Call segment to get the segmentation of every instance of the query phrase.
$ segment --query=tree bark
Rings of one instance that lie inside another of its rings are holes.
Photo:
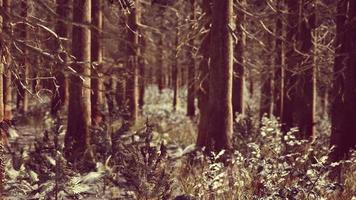
[[[245,82],[244,71],[244,50],[246,41],[246,37],[243,31],[242,27],[244,23],[245,19],[245,14],[240,9],[237,11],[236,26],[237,43],[235,46],[235,55],[236,61],[234,64],[233,69],[234,73],[233,80],[233,91],[232,95],[233,109],[233,114],[235,119],[237,113],[242,114],[244,114],[244,103],[243,99],[244,93],[244,86]],[[246,0],[238,0],[238,5],[240,6],[244,4]]]
[[[3,199],[4,185],[4,172],[5,172],[4,168],[5,164],[4,151],[4,147],[5,145],[3,141],[6,139],[2,138],[7,134],[3,132],[5,131],[1,129],[0,129],[0,199]],[[0,61],[0,123],[3,123],[4,117],[4,95],[3,97],[4,92],[3,75],[5,62],[4,64],[2,58]],[[4,15],[0,15],[0,33],[3,34],[4,30],[4,22],[6,18]],[[0,53],[0,58],[6,57],[6,56],[3,50],[4,42],[6,41],[2,40],[0,42],[0,48],[1,46]],[[4,7],[3,1],[4,0],[0,0],[0,7]]]
[[[176,30],[175,45],[174,54],[174,58],[172,68],[172,75],[173,93],[173,111],[176,111],[177,106],[178,102],[178,92],[179,86],[178,79],[179,75],[178,64],[178,57],[179,33],[179,18],[177,15],[177,27],[175,28]]]
[[[336,29],[336,42],[333,84],[332,93],[334,98],[332,102],[331,109],[332,122],[331,145],[336,147],[331,156],[332,160],[337,161],[347,157],[350,149],[355,148],[356,142],[356,138],[354,132],[356,129],[356,116],[355,112],[356,108],[356,86],[355,88],[356,80],[356,46],[354,38],[356,34],[356,1],[339,0],[337,6]]]
[[[86,25],[80,26],[75,25],[73,28],[72,39],[72,51],[75,58],[75,62],[72,67],[77,73],[70,76],[69,94],[68,123],[67,133],[65,139],[65,144],[67,156],[71,155],[70,160],[82,159],[84,155],[85,160],[89,160],[93,157],[90,145],[90,134],[89,127],[91,124],[90,87],[90,63],[91,59],[90,36],[90,30],[89,26],[91,22],[91,0],[75,0],[73,3],[73,22]]]
[[[139,101],[139,108],[142,110],[145,103],[145,91],[146,81],[145,66],[146,63],[145,58],[145,39],[141,37],[139,41],[140,41],[141,49],[141,54],[139,58]]]
[[[286,4],[288,9],[287,23],[286,46],[286,65],[284,69],[283,86],[283,93],[284,93],[282,101],[283,101],[281,115],[282,129],[287,132],[293,125],[293,114],[295,111],[293,101],[295,98],[296,76],[292,74],[296,69],[298,62],[298,58],[297,60],[298,55],[294,48],[297,44],[297,36],[299,17],[299,8],[298,1],[288,0]]]
[[[21,113],[26,113],[28,110],[28,104],[29,98],[27,90],[29,89],[29,81],[27,80],[29,76],[29,65],[27,56],[28,52],[26,48],[24,48],[23,51],[23,55],[21,55],[21,61],[20,78],[17,82],[18,90],[17,103],[17,107]],[[26,41],[28,37],[27,30],[27,23],[26,25],[25,20],[27,17],[27,9],[28,5],[27,1],[22,1],[20,4],[21,9],[20,14],[23,19],[24,19],[24,23],[20,26],[19,36],[21,40]]]
[[[11,120],[12,118],[12,86],[11,82],[12,80],[12,76],[11,72],[10,65],[12,61],[9,55],[6,55],[6,64],[4,67],[3,79],[4,105],[4,119],[7,120]],[[11,34],[10,21],[9,17],[5,14],[3,17],[3,27],[4,31],[8,34]],[[10,14],[11,10],[11,0],[3,0],[3,5],[7,14]]]
[[[196,61],[195,63],[194,46],[194,40],[192,37],[189,41],[190,60],[190,64],[188,66],[188,78],[187,89],[188,87],[187,96],[187,116],[192,117],[196,116],[195,115],[195,98],[196,92],[195,67]],[[191,0],[191,13],[190,18],[191,22],[195,21],[195,0]],[[191,29],[193,29],[193,26],[191,26]]]
[[[103,96],[102,92],[103,88],[102,75],[101,71],[103,58],[103,54],[101,40],[102,40],[103,18],[102,8],[103,4],[102,0],[92,0],[92,21],[93,27],[91,31],[91,61],[93,66],[92,71],[91,85],[92,89],[91,100],[91,113],[94,118],[100,111],[101,107],[103,104]]]
[[[67,93],[68,91],[68,83],[67,79],[63,73],[64,67],[62,64],[61,66],[57,66],[58,70],[54,71],[55,81],[54,79],[53,90],[53,95],[51,101],[51,113],[52,115],[56,115],[57,113],[66,103],[68,95]],[[70,10],[69,6],[70,0],[57,0],[56,3],[57,7],[56,9],[56,13],[60,16],[66,19],[68,19]],[[69,36],[68,26],[64,21],[60,20],[58,20],[55,27],[55,30],[59,37],[64,38],[68,38]],[[68,59],[66,55],[64,54],[59,55],[61,56],[65,63],[66,63]],[[68,45],[66,41],[61,41],[63,46],[67,47]],[[54,49],[54,51],[59,51],[60,47],[57,43],[57,45]]]
[[[260,109],[260,118],[261,118],[266,114],[268,118],[272,115],[273,103],[273,84],[272,86],[273,73],[272,60],[273,56],[272,56],[267,53],[267,59],[261,73],[261,88]],[[272,43],[273,39],[270,35],[266,35],[267,40],[266,43],[269,48],[274,49]]]
[[[213,0],[212,17],[210,52],[211,58],[210,65],[211,63],[209,78],[209,100],[208,104],[209,114],[208,134],[209,142],[208,149],[215,151],[219,151],[223,149],[231,149],[231,140],[233,129],[232,90],[233,68],[233,52],[232,33],[230,33],[230,26],[232,25],[233,13],[233,1],[231,0],[222,1],[218,0]]]
[[[285,62],[284,58],[283,37],[284,27],[282,21],[282,16],[283,18],[281,11],[284,1],[277,1],[276,10],[277,8],[277,17],[275,29],[276,39],[275,38],[275,43],[274,70],[274,92],[273,96],[274,102],[274,107],[273,112],[274,116],[278,117],[282,117],[284,93],[284,72],[283,67]]]
[[[295,113],[295,124],[300,128],[302,139],[307,139],[311,141],[314,139],[314,125],[315,121],[314,117],[315,109],[315,90],[316,86],[315,75],[315,66],[314,59],[315,55],[314,48],[315,41],[313,41],[312,33],[315,26],[315,7],[311,8],[308,8],[306,2],[303,0],[301,0],[299,8],[301,14],[297,39],[298,44],[297,48],[303,54],[298,56],[298,62],[297,64],[299,73],[297,79],[296,85],[295,108],[296,108]]]
[[[127,80],[126,90],[127,94],[129,117],[130,124],[135,124],[138,116],[138,89],[139,91],[138,84],[138,66],[139,48],[138,25],[140,18],[140,9],[138,5],[138,1],[136,0],[136,6],[131,12],[128,19],[128,25],[130,28],[127,35],[129,43],[127,47],[127,53],[128,57],[127,64],[129,74],[129,78]]]

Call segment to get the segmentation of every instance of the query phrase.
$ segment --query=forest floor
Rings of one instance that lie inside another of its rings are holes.
[[[179,103],[175,112],[172,108],[172,90],[166,89],[160,94],[156,87],[148,87],[145,96],[145,105],[138,123],[128,131],[120,133],[121,120],[116,119],[109,122],[110,129],[117,135],[117,139],[112,139],[111,153],[104,152],[93,170],[84,172],[67,163],[63,155],[63,140],[65,132],[65,116],[62,122],[64,129],[57,130],[54,120],[48,113],[49,106],[46,100],[33,104],[29,113],[25,116],[15,116],[15,126],[10,129],[10,148],[5,149],[7,154],[6,171],[7,182],[5,189],[9,200],[61,199],[115,200],[146,199],[165,199],[170,200],[179,195],[186,194],[194,196],[198,199],[229,199],[311,199],[354,200],[356,192],[356,153],[348,161],[341,163],[327,163],[328,143],[326,135],[330,127],[325,119],[318,126],[319,138],[312,144],[296,138],[297,128],[283,134],[280,130],[280,125],[276,119],[263,118],[261,122],[252,116],[242,118],[235,124],[234,143],[235,151],[228,166],[218,161],[223,152],[206,157],[195,149],[197,119],[191,119],[186,116],[185,93],[179,93]],[[328,175],[331,168],[343,165],[344,175],[341,182],[330,180]],[[103,145],[105,150],[109,145],[99,138],[96,145],[98,152]],[[59,136],[59,147],[55,147],[56,131]]]
[[[14,118],[15,125],[9,129],[9,148],[5,148],[5,154],[8,161],[6,165],[7,181],[6,190],[8,191],[6,199],[52,199],[54,190],[53,185],[48,188],[43,187],[39,182],[51,183],[51,180],[39,180],[42,175],[35,172],[37,169],[31,169],[33,163],[29,162],[32,153],[37,152],[38,145],[47,145],[44,139],[48,133],[51,139],[51,131],[53,124],[53,120],[49,113],[49,99],[44,98],[31,105],[30,110],[26,116],[18,114]],[[152,86],[146,90],[145,101],[141,116],[135,126],[130,128],[128,135],[134,135],[145,129],[146,123],[153,127],[152,134],[152,139],[157,145],[163,142],[167,145],[171,157],[176,157],[181,156],[184,149],[188,146],[194,146],[196,138],[196,123],[186,116],[186,109],[184,103],[179,103],[175,112],[172,111],[172,90],[166,89],[160,94],[157,88]],[[117,199],[112,197],[115,196],[120,199],[128,199],[125,195],[120,198],[115,188],[103,190],[104,180],[101,175],[95,174],[93,179],[97,178],[99,180],[86,182],[87,185],[82,185],[83,188],[73,188],[73,194],[67,196],[59,190],[58,193],[59,199],[80,199],[85,197],[85,199]],[[115,132],[121,127],[121,119],[116,119],[109,122],[110,129]],[[62,131],[59,135],[59,142],[63,143],[65,131]],[[185,102],[185,93],[179,95],[181,102]],[[48,162],[55,161],[47,155]],[[56,177],[47,177],[53,180]],[[65,193],[71,193],[66,190]],[[40,168],[44,166],[36,166]],[[43,152],[38,153],[43,155]],[[89,185],[89,188],[84,187]]]

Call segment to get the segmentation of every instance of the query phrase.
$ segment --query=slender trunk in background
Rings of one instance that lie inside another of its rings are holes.
[[[75,58],[75,62],[72,67],[78,73],[70,75],[69,93],[68,118],[67,132],[65,138],[65,142],[66,154],[69,160],[79,160],[83,158],[87,161],[91,161],[93,157],[92,151],[90,147],[91,142],[90,139],[90,132],[89,127],[91,124],[91,107],[90,103],[91,98],[90,83],[90,77],[91,67],[90,63],[91,59],[90,31],[91,17],[91,0],[75,0],[73,3],[73,22],[81,24],[87,24],[87,26],[73,26],[72,41],[72,52]]]
[[[146,79],[145,70],[146,65],[145,56],[145,40],[142,36],[139,40],[140,42],[141,49],[141,54],[139,58],[139,97],[138,104],[139,102],[139,107],[141,110],[142,111],[145,101],[144,102],[145,94]]]
[[[265,65],[262,70],[261,75],[261,87],[260,108],[260,120],[266,113],[267,117],[271,117],[273,106],[273,87],[272,83],[273,77],[273,66],[272,62],[273,54],[272,52],[266,52],[266,58]],[[267,45],[270,49],[274,49],[273,46],[273,42],[272,44],[273,39],[269,33],[266,33],[266,37],[267,39],[266,43]]]
[[[175,44],[174,55],[172,69],[172,75],[173,93],[173,111],[176,111],[177,106],[178,102],[178,92],[179,86],[178,79],[179,75],[178,64],[178,54],[179,36],[179,25],[180,27],[179,20],[179,16],[177,16],[177,25],[175,29],[176,29]]]
[[[157,49],[158,49],[157,54],[157,65],[158,65],[156,69],[156,79],[159,91],[159,92],[161,95],[164,87],[165,82],[164,65],[163,67],[164,61],[164,57],[163,42],[164,36],[162,31],[160,34],[159,32],[159,39]],[[161,6],[159,9],[160,16],[161,15],[159,18],[160,22],[160,26],[163,26],[164,16],[163,17],[164,10]]]
[[[103,79],[101,71],[103,58],[102,43],[103,16],[103,4],[102,0],[92,0],[92,22],[93,26],[91,30],[91,60],[92,64],[91,77],[91,86],[92,90],[91,97],[91,116],[94,118],[100,111],[103,104],[103,93],[102,95],[103,87],[103,83],[102,79]]]
[[[192,37],[189,41],[188,48],[190,55],[190,63],[188,66],[188,75],[187,90],[188,88],[187,95],[187,116],[192,117],[196,116],[195,115],[195,97],[196,89],[195,70],[195,64],[196,64],[194,52],[194,45],[195,47],[193,35],[189,36]],[[191,13],[190,18],[191,24],[195,23],[195,0],[191,0]],[[194,28],[192,24],[191,28],[191,32],[192,30],[192,33]]]
[[[126,110],[126,82],[125,78],[121,77],[120,77],[118,81],[113,85],[117,86],[115,88],[115,94],[116,92],[115,98],[116,104],[119,109],[119,110],[124,111]],[[122,74],[124,73],[120,73],[118,74]],[[113,81],[114,83],[114,80]]]
[[[127,62],[127,66],[129,77],[128,77],[126,86],[127,88],[128,111],[129,113],[128,120],[131,124],[135,124],[138,116],[138,94],[139,90],[138,85],[138,66],[139,48],[138,25],[140,18],[140,12],[138,2],[137,0],[135,2],[135,8],[131,12],[128,18],[128,26],[130,27],[128,31],[127,39],[129,43],[127,47],[127,54],[128,58]]]
[[[4,119],[7,120],[11,120],[12,118],[12,86],[11,82],[12,80],[11,67],[11,63],[12,61],[10,56],[6,54],[6,65],[4,66],[3,79],[3,89],[4,95],[3,99],[4,103]],[[6,15],[4,15],[3,18],[4,23],[3,24],[4,31],[8,33],[6,34],[11,34],[10,21],[9,17]],[[3,0],[3,5],[6,13],[10,15],[11,9],[11,0]],[[9,48],[12,45],[8,44]]]
[[[284,82],[283,77],[284,79],[283,71],[284,59],[283,36],[283,31],[284,27],[282,21],[283,16],[281,12],[281,11],[283,4],[283,0],[281,0],[276,2],[277,16],[275,28],[275,32],[276,36],[275,40],[274,71],[274,88],[273,86],[274,92],[273,90],[274,107],[273,112],[274,116],[279,117],[281,118],[283,105],[284,92],[283,87],[284,89]]]
[[[245,0],[238,0],[238,2],[237,6],[239,7],[237,11],[236,24],[236,32],[237,38],[238,40],[236,45],[235,46],[235,54],[236,62],[234,62],[233,73],[233,90],[232,94],[233,110],[233,115],[235,119],[236,117],[237,112],[238,113],[240,114],[244,114],[244,103],[243,99],[244,93],[244,84],[245,80],[244,73],[244,50],[246,43],[246,38],[245,33],[244,33],[242,28],[244,24],[245,18],[246,18],[244,12],[239,9],[245,4]]]
[[[29,65],[27,56],[28,52],[27,48],[23,48],[22,51],[23,51],[23,55],[21,55],[21,59],[20,64],[21,62],[20,71],[20,78],[17,82],[18,91],[17,102],[17,106],[18,110],[22,113],[26,113],[28,111],[28,107],[29,95],[28,96],[29,84],[28,80],[29,74]],[[25,21],[19,26],[20,28],[19,32],[19,36],[21,40],[26,41],[28,37],[27,30],[27,26],[25,22]],[[20,13],[21,17],[25,20],[27,17],[27,8],[28,6],[27,1],[21,1],[20,5],[21,9]]]
[[[283,100],[281,117],[282,127],[283,130],[286,131],[293,127],[293,114],[295,111],[293,101],[296,95],[295,93],[296,89],[295,90],[296,84],[296,75],[292,74],[295,72],[298,62],[298,58],[299,54],[294,49],[297,45],[298,41],[296,36],[298,31],[299,9],[298,1],[289,0],[287,3],[288,10],[286,32],[286,65],[284,69],[284,75],[283,79],[284,83],[283,92],[284,93],[282,101]]]
[[[295,113],[294,125],[299,127],[301,133],[301,137],[308,140],[313,141],[314,137],[314,128],[315,98],[315,69],[314,57],[315,55],[314,50],[314,46],[315,42],[312,36],[313,30],[315,27],[315,7],[310,7],[306,4],[305,0],[301,0],[299,7],[300,12],[297,40],[297,50],[296,54],[302,53],[302,55],[298,55],[297,58],[296,69],[298,73],[297,78],[295,89],[296,94],[294,99]]]
[[[210,42],[210,52],[211,58],[210,62],[209,87],[209,101],[208,105],[209,113],[208,135],[210,142],[208,149],[219,151],[223,149],[231,149],[231,139],[233,131],[232,89],[233,75],[233,43],[232,34],[229,27],[234,23],[232,22],[233,16],[233,0],[219,1],[221,0],[214,0],[212,6],[212,21]]]
[[[68,82],[63,72],[65,65],[61,65],[56,67],[57,69],[54,73],[55,81],[54,79],[53,94],[51,101],[51,114],[54,115],[64,106],[67,100],[68,95],[67,94],[68,90],[68,86],[67,82]],[[70,10],[70,5],[69,7],[70,0],[57,0],[56,3],[57,7],[56,9],[56,13],[63,18],[64,18],[68,19]],[[69,36],[68,26],[64,21],[60,20],[59,19],[56,23],[55,30],[59,37],[64,38],[68,38]],[[66,55],[64,53],[60,55],[62,60],[66,63],[68,59]],[[68,45],[66,41],[61,41],[63,46],[63,47],[67,47]],[[60,47],[58,44],[54,50],[54,51],[58,51]]]
[[[356,45],[355,41],[356,29],[356,2],[352,0],[349,1],[345,0],[339,0],[337,5],[336,30],[336,43],[334,69],[333,90],[332,97],[333,97],[331,113],[332,121],[331,145],[336,147],[332,153],[331,158],[334,162],[348,157],[350,149],[355,148],[356,142],[356,135],[354,134],[356,129],[356,86]]]

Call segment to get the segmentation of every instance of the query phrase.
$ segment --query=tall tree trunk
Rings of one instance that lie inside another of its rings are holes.
[[[195,115],[195,95],[196,91],[195,68],[196,61],[195,63],[194,46],[194,40],[192,37],[189,41],[190,60],[190,64],[188,66],[188,76],[187,89],[188,87],[187,96],[187,116],[192,117],[196,116]],[[191,0],[191,13],[190,18],[192,24],[195,21],[195,0]],[[193,29],[193,24],[190,28]]]
[[[146,77],[145,72],[145,63],[146,65],[145,56],[145,39],[142,37],[140,38],[141,54],[139,58],[139,98],[138,103],[139,101],[139,107],[142,111],[145,101],[144,102],[145,95]]]
[[[20,78],[17,82],[18,88],[17,106],[20,112],[25,114],[28,110],[28,104],[29,96],[27,90],[29,90],[29,81],[27,80],[29,77],[29,65],[27,56],[28,52],[26,48],[23,48],[23,54],[25,55],[21,55],[21,61]],[[28,37],[27,30],[27,25],[25,21],[27,17],[27,9],[28,5],[27,1],[21,1],[20,5],[21,9],[20,14],[23,19],[24,19],[24,23],[20,26],[20,35],[19,37],[24,41],[26,41]]]
[[[102,7],[103,5],[102,0],[92,0],[92,21],[93,27],[91,31],[91,61],[93,65],[92,72],[91,85],[92,89],[91,100],[91,113],[94,118],[100,111],[101,107],[103,104],[103,96],[102,92],[103,88],[102,75],[101,71],[102,65],[103,55],[101,40],[103,25],[103,18]]]
[[[339,0],[337,5],[336,26],[336,46],[335,55],[336,53],[334,68],[333,91],[333,97],[331,114],[332,116],[332,122],[331,145],[336,147],[331,155],[331,159],[335,161],[343,159],[348,156],[348,152],[351,148],[355,148],[356,142],[356,137],[354,133],[356,129],[356,116],[355,112],[356,108],[356,66],[356,46],[354,38],[356,34],[356,1]]]
[[[164,76],[163,69],[164,71],[163,60],[164,53],[163,48],[163,33],[161,33],[160,37],[159,35],[158,47],[158,51],[157,60],[158,58],[157,66],[158,64],[157,69],[156,75],[157,79],[157,83],[160,94],[162,93],[164,86]]]
[[[179,86],[178,79],[179,75],[178,64],[178,60],[179,36],[179,25],[180,27],[179,20],[179,16],[177,16],[177,21],[176,34],[175,41],[174,58],[172,68],[172,75],[173,93],[173,111],[176,111],[176,109],[178,102],[178,92]]]
[[[281,11],[284,1],[282,0],[276,2],[277,16],[275,30],[276,37],[275,42],[275,49],[274,54],[275,52],[274,61],[274,92],[273,96],[274,102],[274,108],[273,112],[274,116],[278,117],[282,117],[283,104],[284,94],[284,71],[282,67],[285,64],[284,59],[283,36],[283,31],[284,27],[282,22],[282,18],[283,16],[281,12]]]
[[[294,106],[298,109],[295,110],[295,123],[300,129],[302,138],[305,139],[313,140],[314,136],[314,129],[315,97],[315,77],[314,56],[304,56],[313,54],[314,49],[313,46],[313,40],[312,33],[315,26],[315,8],[308,8],[306,2],[302,0],[300,2],[299,8],[301,15],[299,18],[300,19],[297,38],[298,50],[303,54],[298,56],[298,61],[297,65],[298,75],[295,90],[296,88],[296,93]]]
[[[216,151],[224,149],[231,149],[231,140],[233,129],[232,92],[233,66],[233,50],[232,35],[229,28],[232,24],[233,14],[233,1],[231,0],[222,1],[218,0],[214,0],[212,6],[212,20],[210,48],[211,59],[210,64],[211,64],[209,78],[209,116],[208,132],[209,142],[208,149]]]
[[[210,33],[207,33],[207,34],[203,40],[200,49],[201,55],[202,53],[203,58],[200,62],[199,69],[199,82],[197,91],[198,97],[198,106],[200,115],[199,116],[198,133],[197,142],[197,146],[202,148],[208,145],[208,138],[207,133],[209,121],[208,122],[209,116],[208,108],[209,90],[209,62],[210,54],[209,56],[210,38]]]
[[[284,131],[288,131],[293,125],[293,114],[295,111],[293,101],[296,95],[295,93],[296,89],[295,90],[296,84],[296,76],[292,74],[296,69],[298,62],[298,58],[297,60],[298,54],[294,48],[297,44],[297,39],[296,35],[298,30],[299,12],[299,6],[298,4],[299,0],[297,1],[287,0],[288,14],[287,19],[286,52],[286,65],[284,69],[284,75],[283,79],[284,83],[283,92],[284,93],[282,101],[283,101],[281,113],[281,117],[282,127]]]
[[[266,113],[269,118],[271,116],[273,107],[273,81],[272,83],[273,75],[273,71],[272,60],[273,56],[272,56],[267,53],[267,59],[261,73],[261,88],[260,109],[260,118],[262,118]],[[272,43],[273,39],[270,35],[266,35],[267,40],[266,42],[267,46],[273,49],[273,45]]]
[[[128,31],[128,41],[129,43],[127,49],[128,60],[127,61],[127,65],[129,73],[129,77],[127,80],[127,96],[128,104],[129,118],[130,124],[135,124],[138,116],[138,64],[139,50],[138,25],[140,18],[140,8],[137,0],[136,1],[136,7],[132,11],[128,19],[128,26],[130,27]]]
[[[6,136],[6,134],[1,128],[0,131],[0,199],[3,199],[4,183],[4,172],[5,172],[4,168],[5,164],[4,153],[4,147],[5,145],[3,141],[6,140],[2,137]],[[0,61],[0,123],[3,123],[4,117],[4,95],[3,97],[4,92],[3,75],[5,62],[4,64],[2,58]],[[4,15],[0,15],[0,33],[3,34],[5,25],[4,26],[4,22],[7,23],[6,20],[5,22],[6,18]],[[0,52],[0,56],[1,58],[6,57],[4,50],[3,52],[5,40],[1,40],[0,43],[0,48],[1,46]],[[4,0],[0,0],[0,7],[4,7],[3,1]]]
[[[54,82],[53,91],[53,95],[51,101],[51,114],[54,115],[64,106],[67,100],[68,94],[67,95],[68,90],[68,86],[67,82],[68,82],[63,72],[64,68],[63,64],[62,66],[57,66],[58,69],[54,72],[55,79]],[[70,8],[69,6],[70,0],[57,0],[56,3],[57,7],[56,9],[56,13],[60,16],[64,18],[68,18],[70,13]],[[55,27],[55,30],[59,37],[64,38],[68,38],[69,36],[68,26],[65,21],[59,20],[58,20]],[[62,60],[66,63],[68,59],[66,55],[64,54],[59,55],[61,56]],[[68,45],[66,41],[61,41],[63,46],[67,48]],[[54,50],[54,51],[58,51],[60,49],[60,45],[58,45]]]
[[[240,9],[237,11],[236,24],[236,30],[237,38],[238,40],[236,45],[235,46],[235,52],[236,62],[234,63],[233,72],[233,91],[232,95],[233,109],[233,114],[234,118],[236,117],[236,113],[243,114],[244,114],[244,103],[243,99],[244,89],[244,84],[245,80],[244,73],[244,50],[246,41],[246,37],[243,31],[242,27],[244,23],[245,19],[245,14]],[[245,0],[238,0],[238,6],[242,6],[245,2]]]
[[[4,67],[3,80],[4,103],[4,119],[9,120],[13,119],[12,118],[12,83],[11,85],[12,77],[10,65],[12,61],[9,55],[7,55],[6,58],[7,63]],[[10,21],[8,16],[4,15],[3,17],[4,23],[3,22],[4,30],[7,34],[11,34]],[[11,10],[11,0],[3,0],[3,4],[6,12],[8,14],[10,14]]]
[[[196,145],[201,148],[208,146],[208,136],[209,112],[208,108],[209,98],[209,68],[210,62],[209,64],[210,54],[210,44],[211,38],[210,40],[211,31],[209,31],[204,37],[200,46],[198,53],[202,55],[202,59],[199,65],[199,69],[198,82],[199,80],[197,91],[198,102],[199,114],[198,135]],[[202,7],[204,13],[205,18],[203,18],[205,21],[205,28],[208,29],[210,28],[211,20],[211,8],[210,4],[211,0],[203,0]]]
[[[73,25],[72,44],[72,51],[75,58],[75,62],[72,67],[78,73],[70,75],[69,96],[68,119],[68,126],[65,140],[65,144],[67,156],[71,155],[70,160],[76,160],[82,158],[83,155],[85,159],[91,161],[92,155],[92,151],[90,147],[90,134],[89,127],[91,124],[90,87],[90,71],[91,66],[90,63],[91,59],[90,36],[90,30],[89,26],[91,22],[91,0],[75,0],[73,3],[73,22],[86,25],[82,26]]]

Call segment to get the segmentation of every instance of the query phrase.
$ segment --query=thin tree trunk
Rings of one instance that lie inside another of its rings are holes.
[[[4,103],[4,119],[7,120],[11,120],[12,118],[12,86],[11,82],[12,77],[11,70],[10,66],[12,61],[9,55],[7,55],[6,58],[7,63],[4,67],[3,80]],[[8,33],[6,34],[11,34],[11,30],[9,22],[9,17],[5,15],[3,18],[4,22],[3,24],[4,28],[4,31]],[[11,10],[11,0],[4,0],[3,3],[5,10],[7,14],[10,14]]]
[[[127,96],[128,104],[129,118],[130,124],[135,124],[138,116],[138,64],[139,50],[138,25],[140,18],[140,9],[138,5],[138,1],[136,1],[136,6],[131,12],[128,19],[128,25],[130,28],[128,31],[128,39],[129,43],[127,49],[128,60],[127,65],[129,73],[129,77],[127,80]]]
[[[172,67],[172,75],[173,93],[173,111],[177,111],[176,110],[178,102],[178,92],[179,86],[178,79],[179,75],[178,64],[178,54],[179,36],[179,18],[177,15],[177,25],[176,29],[175,46],[174,55],[174,59]]]
[[[145,101],[144,102],[145,95],[146,77],[145,72],[145,63],[146,65],[145,58],[145,39],[141,37],[140,40],[141,49],[141,54],[139,58],[139,101],[139,107],[142,111]]]
[[[67,156],[71,155],[70,160],[77,160],[83,158],[90,162],[93,156],[90,146],[91,143],[89,127],[91,124],[90,87],[90,63],[91,59],[90,36],[90,28],[81,26],[73,26],[72,43],[72,51],[75,58],[75,62],[72,67],[77,73],[70,76],[68,117],[68,124],[67,133],[65,139],[65,144]],[[91,24],[91,0],[75,0],[73,3],[73,20],[75,23],[86,24]]]
[[[233,50],[232,35],[229,28],[232,24],[233,14],[233,1],[231,0],[222,1],[218,0],[213,0],[212,17],[211,38],[210,48],[211,58],[210,65],[211,63],[209,78],[209,117],[208,131],[209,143],[209,149],[216,151],[219,151],[223,149],[231,149],[231,140],[233,129],[232,91],[233,73]]]
[[[267,54],[267,59],[266,64],[262,70],[261,75],[261,84],[262,82],[261,88],[260,109],[260,118],[261,118],[266,114],[268,118],[269,117],[271,116],[273,107],[273,84],[272,86],[273,75],[272,58],[274,57]],[[271,38],[269,34],[266,37],[268,41],[266,43],[272,50],[273,48],[273,43],[272,45],[273,38]]]
[[[17,81],[18,91],[17,107],[21,113],[26,113],[28,110],[28,102],[29,98],[27,90],[29,89],[28,76],[29,78],[29,65],[27,55],[28,52],[26,48],[25,49],[24,47],[23,52],[24,55],[21,55],[21,64],[20,79]],[[27,30],[27,26],[25,22],[20,26],[20,38],[25,41],[26,41],[28,37]],[[27,1],[22,1],[20,4],[21,10],[21,14],[20,12],[21,17],[25,20],[27,17],[27,8],[28,6]]]
[[[195,95],[196,91],[195,68],[196,61],[195,63],[194,46],[194,40],[193,38],[189,40],[190,65],[189,63],[188,68],[188,78],[187,89],[188,87],[187,96],[187,116],[192,117],[196,116],[195,115]],[[191,22],[195,21],[195,0],[191,0],[191,14],[190,18]],[[191,26],[192,28],[193,30],[193,26]]]
[[[4,168],[5,164],[4,162],[5,160],[3,154],[4,156],[4,146],[5,146],[3,137],[7,134],[1,129],[0,132],[0,199],[3,199],[4,183],[4,172],[5,172]],[[4,64],[1,59],[0,61],[0,123],[3,123],[4,117],[4,95],[3,97],[4,91],[3,77],[4,69]],[[4,15],[0,15],[0,33],[3,34],[4,30],[4,22],[7,23],[5,18]],[[4,52],[1,48],[0,54],[0,58],[6,57],[6,55],[4,55]],[[4,0],[0,0],[0,7],[4,7],[3,1]],[[5,41],[1,41],[1,47],[4,45],[2,43]]]
[[[91,103],[91,107],[92,117],[95,117],[100,111],[101,107],[103,104],[103,97],[102,92],[103,88],[101,68],[103,57],[102,47],[101,40],[103,25],[103,14],[102,7],[103,5],[102,0],[92,0],[92,21],[93,27],[91,31],[91,61],[93,66],[92,70],[91,87],[92,85]]]
[[[235,46],[235,51],[236,63],[235,61],[233,71],[234,71],[233,82],[233,91],[232,95],[233,109],[233,113],[235,119],[237,113],[242,114],[244,114],[244,103],[243,99],[244,93],[244,86],[245,82],[244,71],[244,50],[246,41],[246,37],[243,31],[242,27],[244,23],[245,19],[245,14],[240,10],[237,11],[236,26],[236,32],[238,40],[237,44]],[[245,3],[245,0],[239,0],[238,3],[239,7]]]
[[[274,116],[278,117],[282,117],[284,93],[284,71],[282,67],[284,64],[284,56],[283,39],[282,41],[283,35],[283,29],[284,29],[282,21],[282,16],[283,18],[281,11],[284,1],[283,0],[281,1],[277,1],[277,6],[276,4],[277,12],[277,17],[275,29],[276,38],[275,41],[275,45],[274,68],[275,66],[274,73],[274,92],[273,96],[274,102],[274,108],[273,112]]]
[[[53,95],[51,101],[51,111],[52,115],[55,115],[65,104],[67,100],[68,94],[67,96],[68,88],[68,82],[63,72],[65,66],[61,65],[56,67],[60,69],[57,69],[54,73],[55,78],[54,82],[53,91]],[[69,6],[70,0],[57,0],[56,3],[57,4],[56,13],[60,16],[64,18],[68,18],[70,10]],[[70,37],[69,36],[68,25],[63,21],[62,20],[58,20],[55,27],[55,30],[59,37],[66,38]],[[66,55],[64,54],[59,55],[61,56],[65,63],[66,63],[68,59]],[[64,47],[67,47],[68,45],[66,41],[62,41]],[[54,50],[54,51],[58,51],[60,47],[58,44]]]
[[[314,124],[315,102],[315,88],[314,61],[313,56],[303,56],[313,54],[313,45],[312,30],[315,26],[315,7],[312,12],[312,10],[307,10],[304,0],[301,0],[299,8],[301,15],[299,18],[300,20],[298,31],[297,39],[298,49],[303,55],[298,55],[297,67],[298,73],[296,85],[295,89],[296,89],[295,103],[294,104],[296,109],[295,112],[295,123],[300,129],[302,138],[305,139],[313,140],[314,134]],[[314,13],[313,17],[307,16],[311,13]]]
[[[283,79],[284,83],[283,92],[284,93],[282,101],[283,101],[282,107],[281,116],[282,127],[284,131],[288,131],[293,125],[293,114],[295,110],[293,102],[296,96],[295,92],[296,82],[296,76],[292,74],[296,69],[298,62],[297,56],[300,56],[296,52],[294,48],[297,44],[296,34],[298,30],[299,12],[298,1],[287,1],[288,13],[287,19],[288,23],[287,27],[286,44],[286,66],[284,69],[284,75]]]
[[[157,79],[157,83],[158,87],[160,93],[162,93],[164,86],[164,77],[163,70],[163,54],[164,56],[163,47],[163,35],[160,35],[159,37],[158,48],[158,52],[159,52],[157,56],[158,56],[158,63],[156,75]]]

